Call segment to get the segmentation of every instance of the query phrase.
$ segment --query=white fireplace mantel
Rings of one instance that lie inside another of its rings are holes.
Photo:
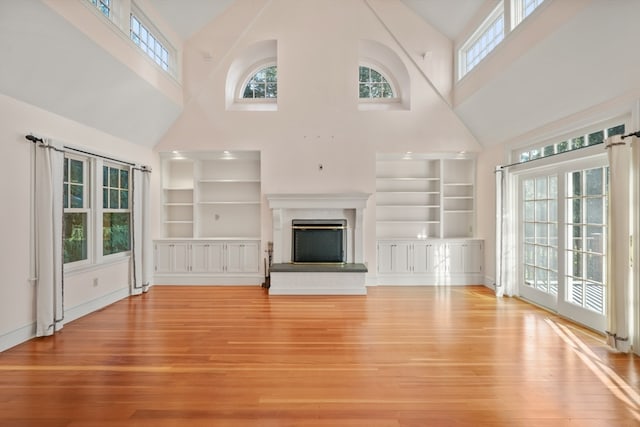
[[[363,211],[367,204],[370,193],[278,193],[265,195],[273,214],[273,263],[286,263],[291,261],[291,219],[346,219],[349,232],[348,241],[347,261],[353,263],[364,263],[364,218]]]

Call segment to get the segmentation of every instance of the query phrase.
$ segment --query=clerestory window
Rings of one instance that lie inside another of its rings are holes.
[[[395,92],[389,80],[380,72],[368,66],[359,66],[359,99],[391,99],[396,98]]]
[[[91,4],[93,4],[102,14],[108,18],[112,19],[112,0],[89,0]]]
[[[544,0],[512,0],[512,28],[514,28],[533,12]]]
[[[169,55],[168,51],[152,32],[143,24],[140,21],[133,13],[131,16],[131,38],[137,46],[141,49],[165,71],[169,71]]]
[[[504,8],[502,1],[485,20],[481,26],[476,31],[464,44],[459,52],[459,75],[461,79],[494,49],[504,39],[505,31]]]
[[[278,94],[277,79],[277,65],[269,65],[259,70],[249,78],[248,82],[244,86],[241,97],[244,99],[276,99]]]
[[[587,134],[578,135],[572,138],[563,141],[555,142],[546,145],[529,148],[519,151],[518,156],[518,162],[521,163],[557,154],[582,148],[598,144],[602,144],[606,138],[617,135],[622,135],[625,131],[625,124],[619,124],[614,126],[610,127]]]

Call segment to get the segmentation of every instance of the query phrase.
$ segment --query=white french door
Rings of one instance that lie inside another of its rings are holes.
[[[551,168],[519,174],[518,181],[520,221],[518,225],[520,270],[518,274],[520,280],[519,293],[522,297],[596,330],[604,332],[606,323],[605,314],[606,303],[605,298],[607,231],[607,211],[608,169],[605,156],[594,159],[576,161]]]

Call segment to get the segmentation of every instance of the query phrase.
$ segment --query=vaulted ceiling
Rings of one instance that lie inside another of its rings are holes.
[[[635,56],[640,0],[545,0],[553,12],[545,14],[549,31],[517,52],[513,52],[514,43],[507,40],[499,52],[481,63],[470,77],[454,86],[453,109],[481,144],[485,146],[504,142],[551,122],[620,98],[637,99],[640,88],[640,56]],[[182,111],[181,103],[168,98],[73,26],[48,6],[51,0],[0,1],[0,54],[4,60],[0,72],[0,92],[130,141],[150,146],[156,143]],[[471,18],[496,0],[400,0],[408,7],[452,41],[457,40]],[[251,0],[147,0],[183,39],[187,40],[236,2]],[[561,18],[554,17],[571,6],[577,11],[572,16]]]
[[[186,1],[166,0],[149,0],[171,26],[186,40],[209,22],[213,20],[233,2],[243,0],[190,0]],[[406,5],[450,39],[455,40],[465,26],[486,0],[402,0]]]

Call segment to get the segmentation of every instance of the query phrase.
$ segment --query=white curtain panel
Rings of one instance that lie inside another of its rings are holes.
[[[508,170],[502,167],[497,167],[495,172],[496,186],[496,265],[495,269],[496,273],[496,294],[498,297],[507,296],[513,296],[517,290],[516,257],[517,252],[516,239],[516,235],[513,230],[513,225],[516,220],[513,214],[514,210],[510,204],[517,194],[511,194],[511,184],[514,179],[513,175],[508,172]]]
[[[46,336],[51,335],[62,328],[64,315],[63,302],[63,184],[64,174],[64,154],[61,147],[49,141],[38,145],[35,151],[36,161],[35,181],[36,255],[36,336]]]
[[[150,212],[150,196],[149,192],[150,184],[150,171],[141,168],[137,166],[133,170],[133,203],[132,226],[132,278],[130,282],[130,295],[137,295],[147,291],[151,285],[151,278],[153,273],[152,258],[152,249],[150,229],[148,220]]]
[[[608,238],[606,298],[607,302],[607,341],[610,346],[623,352],[628,352],[631,346],[630,337],[631,293],[630,286],[631,282],[630,247],[630,217],[629,212],[630,192],[631,149],[630,144],[625,143],[621,136],[615,136],[607,139],[606,144],[610,167],[608,211],[608,222],[609,234]]]

